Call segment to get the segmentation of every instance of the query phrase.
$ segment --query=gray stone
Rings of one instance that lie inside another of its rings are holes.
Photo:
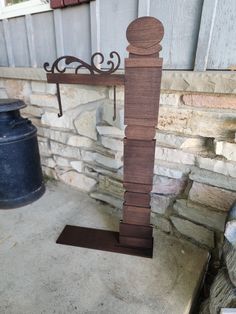
[[[211,287],[210,292],[210,302],[209,306],[211,314],[220,313],[221,308],[235,308],[236,306],[236,289],[232,284],[225,269],[221,269],[218,273]]]
[[[151,203],[151,208],[152,212],[160,214],[165,214],[167,209],[172,204],[174,197],[162,195],[154,194],[152,194]]]
[[[84,191],[89,192],[93,190],[97,182],[94,178],[91,178],[83,174],[79,173],[75,171],[69,171],[59,175],[59,179],[65,183],[72,186],[77,188],[80,190]]]
[[[50,141],[50,146],[52,154],[57,155],[64,157],[72,158],[77,159],[81,159],[80,149],[79,151],[79,149],[75,147],[69,146],[59,143],[52,141]]]
[[[70,164],[73,169],[79,172],[83,172],[84,166],[84,165],[83,161],[71,161]]]
[[[169,233],[172,231],[172,227],[170,221],[166,218],[156,214],[152,213],[151,216],[151,224],[157,228],[164,232]]]
[[[97,124],[97,111],[95,108],[94,110],[86,111],[82,112],[74,121],[75,127],[76,129],[79,134],[90,138],[94,140],[97,140],[96,124]]]
[[[225,223],[227,215],[226,213],[212,210],[211,209],[206,207],[184,199],[180,199],[175,201],[174,208],[178,214],[179,215],[188,219],[194,222],[216,230],[222,232],[224,231]]]
[[[46,166],[50,168],[55,168],[56,164],[54,159],[53,158],[49,158],[42,156],[41,157],[41,161],[42,165]]]
[[[102,201],[111,205],[116,208],[121,209],[123,206],[123,200],[120,199],[113,196],[109,194],[107,194],[101,191],[101,193],[98,189],[98,191],[90,193],[90,196],[95,199]]]
[[[38,137],[38,142],[40,155],[41,155],[45,157],[50,157],[52,155],[49,145],[49,141],[47,139],[40,137]]]
[[[190,165],[194,165],[195,163],[195,155],[190,153],[184,152],[180,150],[167,148],[165,147],[158,146],[156,147],[155,158],[158,160],[166,161],[168,162],[172,162]]]
[[[196,181],[202,183],[208,184],[222,188],[232,190],[236,190],[236,179],[231,177],[220,174],[214,172],[201,169],[194,167],[191,171],[189,175],[190,180]]]
[[[101,142],[103,146],[107,148],[115,151],[119,151],[123,153],[123,141],[116,139],[103,136],[101,138]]]
[[[60,156],[54,155],[53,157],[57,166],[62,167],[68,167],[72,166],[70,164],[70,160],[68,158],[64,158]]]
[[[234,287],[236,287],[236,248],[231,243],[226,240],[224,243],[223,250],[224,258],[228,273],[230,280]]]
[[[195,224],[189,221],[175,216],[170,216],[171,220],[175,227],[179,232],[187,237],[195,240],[195,241],[212,248],[214,247],[214,232],[211,231],[201,226]]]
[[[116,127],[110,126],[100,125],[96,127],[99,134],[99,135],[122,139],[124,138],[124,130],[122,130]]]
[[[160,175],[161,176],[165,176],[170,178],[181,179],[184,177],[186,177],[186,175],[188,172],[188,171],[180,169],[177,169],[172,166],[174,165],[171,165],[172,167],[173,168],[160,164],[157,160],[156,163],[154,166],[154,174]]]
[[[5,99],[9,98],[8,97],[8,95],[5,89],[4,88],[0,88],[0,98]]]
[[[71,115],[70,116],[68,112],[66,113],[64,113],[62,117],[58,118],[58,116],[56,112],[45,112],[42,116],[42,117],[41,121],[43,125],[50,126],[50,127],[59,128],[65,130],[74,130],[73,119],[73,114]]]
[[[232,162],[226,161],[223,159],[218,157],[214,158],[203,157],[201,156],[197,156],[197,162],[196,164],[201,168],[211,171],[226,175],[227,176],[228,176],[236,178],[236,163]]]
[[[84,147],[89,148],[93,147],[94,143],[90,138],[82,136],[69,134],[67,142],[68,145],[78,147]]]
[[[122,130],[124,130],[124,108],[123,104],[119,103],[119,102],[117,103],[116,118],[117,119],[113,120],[114,113],[114,109],[113,102],[109,100],[108,100],[104,102],[102,108],[103,113],[102,115],[103,121],[107,122],[109,125],[114,126]]]

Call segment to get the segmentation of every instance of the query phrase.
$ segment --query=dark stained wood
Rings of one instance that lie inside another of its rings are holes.
[[[141,193],[126,191],[124,194],[124,205],[136,206],[141,207],[149,207],[150,203],[150,194],[146,193]]]
[[[150,223],[150,207],[140,207],[134,206],[124,205],[124,209],[123,220],[124,223],[134,224],[141,225],[149,225]]]
[[[85,74],[59,73],[48,73],[47,75],[47,79],[48,83],[74,84],[93,85],[113,86],[118,85],[124,85],[124,82],[125,76],[121,74],[107,75],[97,74],[93,75],[89,74]]]
[[[156,128],[154,127],[155,126],[151,127],[132,125],[128,125],[125,130],[125,136],[130,139],[143,140],[152,140],[155,136],[156,132]]]
[[[151,185],[153,180],[154,157],[155,151],[155,140],[147,141],[142,140],[125,139],[124,142],[124,182],[130,182],[142,184],[146,184]]]
[[[152,183],[150,184],[142,184],[131,182],[126,182],[124,181],[123,185],[125,189],[125,190],[134,192],[143,193],[150,193],[152,189]]]
[[[162,69],[162,60],[159,56],[159,52],[161,48],[160,42],[163,36],[164,32],[163,26],[160,21],[152,17],[143,17],[136,20],[130,24],[127,30],[127,38],[130,44],[127,49],[129,52],[129,58],[125,59],[125,99],[124,118],[126,126],[124,144],[124,187],[126,191],[124,195],[123,220],[120,224],[120,231],[119,240],[121,245],[134,247],[151,248],[153,244],[152,233],[152,227],[150,224],[150,193],[152,189],[154,161],[155,157],[155,134],[158,118],[160,90]]]

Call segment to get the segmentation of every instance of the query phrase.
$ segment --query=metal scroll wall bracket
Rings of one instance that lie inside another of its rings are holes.
[[[44,65],[44,68],[47,73],[47,79],[49,83],[56,83],[56,93],[58,102],[59,110],[58,117],[63,117],[63,110],[60,89],[60,83],[67,84],[75,84],[98,85],[104,85],[113,87],[113,103],[114,107],[113,122],[116,118],[116,85],[124,85],[124,76],[122,75],[112,74],[119,68],[120,64],[120,55],[115,51],[110,52],[110,58],[107,62],[108,69],[103,70],[95,64],[95,59],[100,58],[98,65],[102,65],[105,59],[103,54],[99,52],[94,53],[91,58],[91,64],[88,63],[76,57],[72,56],[64,56],[60,57],[54,61],[51,67],[47,61]],[[78,72],[83,69],[84,70],[88,70],[90,74],[82,74]],[[112,60],[116,57],[116,63]]]
[[[126,36],[129,43],[127,49],[130,55],[124,61],[125,74],[114,74],[120,64],[120,58],[117,52],[110,52],[110,59],[107,63],[108,69],[103,71],[95,65],[95,58],[100,56],[100,64],[104,63],[104,56],[100,53],[95,53],[91,58],[91,65],[73,56],[65,56],[56,60],[50,68],[48,62],[44,65],[47,75],[48,83],[57,83],[57,92],[60,112],[58,116],[62,116],[62,109],[59,84],[84,84],[88,85],[113,86],[114,94],[114,108],[116,104],[116,86],[124,85],[125,98],[124,111],[125,136],[124,141],[124,166],[123,185],[125,190],[124,194],[123,217],[119,226],[119,232],[89,228],[78,226],[66,225],[56,242],[61,244],[113,252],[140,256],[149,258],[153,256],[153,228],[150,223],[151,209],[150,203],[153,180],[153,173],[155,157],[155,135],[158,118],[162,65],[163,59],[158,57],[161,49],[160,42],[164,34],[164,28],[160,21],[152,17],[142,17],[131,22],[127,29]],[[68,65],[77,64],[72,73],[66,73]],[[90,74],[81,74],[77,72],[82,68],[88,70]],[[117,63],[111,61],[116,57]],[[59,62],[63,63],[61,68]],[[114,120],[116,114],[114,109]]]

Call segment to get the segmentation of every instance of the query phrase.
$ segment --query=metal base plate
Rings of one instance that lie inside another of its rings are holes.
[[[83,227],[76,226],[66,225],[64,229],[59,237],[55,243],[74,246],[93,249],[112,252],[118,253],[138,256],[152,258],[153,253],[153,249],[126,247],[119,245],[119,233],[117,232],[104,230],[87,228]]]

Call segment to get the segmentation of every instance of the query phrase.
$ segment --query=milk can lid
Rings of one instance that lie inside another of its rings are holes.
[[[21,109],[26,107],[26,105],[22,100],[16,99],[0,99],[0,112],[7,112]]]

